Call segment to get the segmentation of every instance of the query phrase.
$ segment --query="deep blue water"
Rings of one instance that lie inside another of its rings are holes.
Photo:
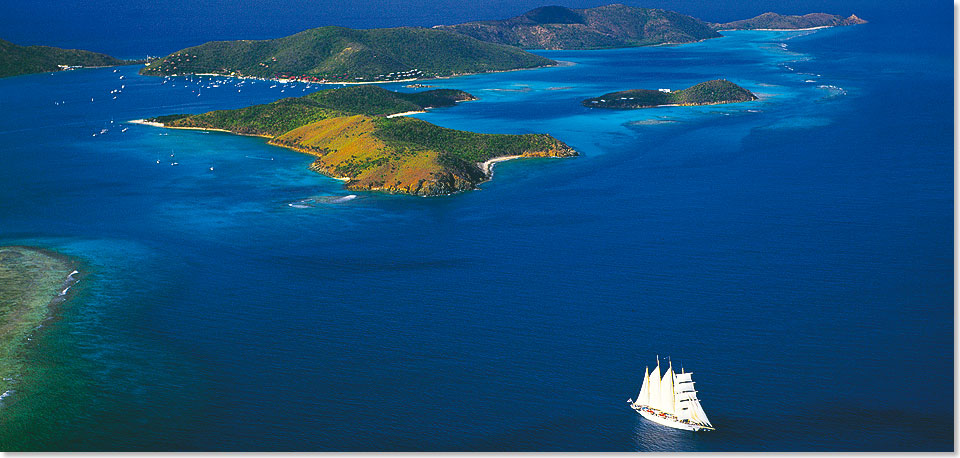
[[[46,324],[29,356],[34,366],[0,408],[0,450],[486,450],[641,451],[953,450],[952,50],[947,44],[906,47],[902,39],[925,32],[896,30],[881,21],[863,26],[807,32],[744,32],[680,47],[542,53],[573,66],[442,80],[431,84],[470,91],[481,100],[418,116],[444,126],[486,132],[553,134],[583,153],[578,159],[513,161],[497,165],[495,178],[479,191],[432,199],[362,193],[347,202],[340,182],[309,172],[310,157],[267,145],[263,139],[122,124],[127,120],[160,114],[240,107],[306,92],[304,85],[271,88],[262,82],[208,88],[196,81],[138,77],[134,66],[0,79],[0,244],[39,244],[80,258],[86,275],[57,320]],[[626,406],[657,353],[694,372],[704,408],[719,430],[694,435],[650,424]],[[763,95],[760,101],[734,105],[597,112],[578,105],[583,98],[625,88],[680,88],[721,76]],[[307,209],[287,205],[311,196],[322,203]]]

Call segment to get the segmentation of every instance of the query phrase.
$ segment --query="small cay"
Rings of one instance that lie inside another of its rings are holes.
[[[721,30],[793,30],[865,24],[867,21],[860,18],[854,14],[847,17],[822,13],[814,13],[803,15],[782,15],[772,12],[768,12],[749,19],[742,20],[725,23],[718,23],[710,24],[714,29]]]
[[[490,168],[483,163],[497,158],[558,157],[576,156],[577,152],[552,136],[544,134],[483,134],[444,128],[419,119],[391,115],[449,106],[477,98],[463,91],[444,89],[415,93],[394,92],[375,86],[366,85],[324,90],[305,96],[234,110],[222,110],[196,115],[170,115],[146,120],[171,128],[223,130],[239,134],[267,137],[270,144],[284,147],[317,156],[310,169],[345,181],[347,189],[427,196],[445,195],[473,189],[491,176]]]
[[[699,105],[709,105],[753,101],[759,98],[751,92],[727,80],[717,79],[698,84],[686,89],[675,91],[667,89],[634,89],[610,93],[597,97],[587,99],[580,102],[585,106],[590,108],[633,109],[676,105],[680,106]]]

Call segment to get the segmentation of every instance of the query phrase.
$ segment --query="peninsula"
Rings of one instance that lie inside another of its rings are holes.
[[[137,63],[143,61],[129,61],[115,58],[108,55],[84,50],[58,48],[47,46],[22,46],[0,39],[0,78],[35,73],[52,72],[84,67],[102,67],[122,65]]]
[[[347,189],[427,196],[445,195],[472,189],[492,176],[491,165],[500,160],[525,157],[576,157],[577,152],[562,142],[547,134],[483,134],[444,128],[422,120],[400,116],[412,112],[421,112],[429,108],[450,106],[461,101],[476,100],[471,94],[457,90],[434,90],[417,93],[393,92],[371,84],[319,91],[302,97],[283,99],[272,103],[233,110],[223,110],[194,115],[169,115],[149,119],[143,122],[171,128],[217,130],[269,138],[269,143],[317,156],[310,169],[345,181]]]
[[[0,399],[10,390],[18,375],[23,369],[23,350],[31,334],[50,313],[50,308],[64,299],[69,288],[76,280],[75,262],[57,254],[35,248],[20,246],[2,246],[0,250]]]
[[[718,79],[697,84],[687,89],[672,91],[665,89],[652,90],[644,89],[634,89],[610,93],[597,97],[587,99],[580,102],[585,106],[591,108],[632,109],[666,106],[708,105],[743,102],[757,100],[756,96],[748,90],[726,80]]]
[[[273,79],[287,79],[312,82],[356,83],[398,81],[534,68],[557,65],[553,60],[532,54],[515,47],[481,41],[474,38],[443,30],[407,27],[361,30],[330,26],[307,30],[287,37],[263,40],[215,41],[184,49],[149,63],[139,72],[144,75],[171,76],[190,74],[212,74]]]
[[[854,25],[867,23],[868,22],[854,15],[845,18],[841,16],[822,13],[814,13],[803,15],[782,15],[772,12],[768,12],[752,18],[748,19],[724,23],[716,23],[710,24],[714,29],[721,30],[792,30]]]
[[[572,9],[560,6],[547,6],[535,9],[516,17],[500,20],[471,22],[447,26],[435,26],[436,29],[452,31],[486,41],[511,45],[527,49],[569,50],[629,47],[666,44],[690,43],[721,36],[706,23],[690,16],[666,10],[634,7],[618,4],[612,4],[588,9]]]

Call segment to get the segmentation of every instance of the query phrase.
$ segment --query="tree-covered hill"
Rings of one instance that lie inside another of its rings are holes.
[[[667,92],[659,90],[635,89],[610,93],[597,97],[587,99],[581,102],[584,106],[593,108],[631,109],[652,107],[666,105],[705,105],[742,102],[758,100],[752,92],[726,80],[719,79],[700,83],[689,88],[677,91]]]
[[[70,67],[99,67],[121,65],[127,64],[131,62],[115,58],[108,55],[89,51],[73,49],[65,49],[47,46],[22,46],[0,39],[0,77],[6,77],[32,73],[50,72],[64,70]]]
[[[311,29],[283,38],[264,40],[215,41],[184,49],[153,62],[140,71],[145,75],[174,75],[206,73],[267,78],[287,78],[349,82],[389,81],[533,68],[554,65],[555,61],[509,46],[484,42],[448,31],[408,27],[360,30],[331,26]]]
[[[535,9],[520,16],[502,20],[470,22],[458,25],[434,27],[456,32],[486,41],[511,45],[527,49],[592,49],[640,46],[673,43],[688,43],[721,36],[706,23],[693,17],[670,11],[613,4],[594,8],[572,9],[559,6],[548,6]]]

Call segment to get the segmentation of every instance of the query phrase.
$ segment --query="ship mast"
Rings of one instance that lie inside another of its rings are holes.
[[[674,378],[674,373],[672,367],[672,361],[668,358],[668,363],[669,365],[663,376],[660,386],[660,401],[661,405],[660,410],[665,413],[675,413],[675,401]]]

